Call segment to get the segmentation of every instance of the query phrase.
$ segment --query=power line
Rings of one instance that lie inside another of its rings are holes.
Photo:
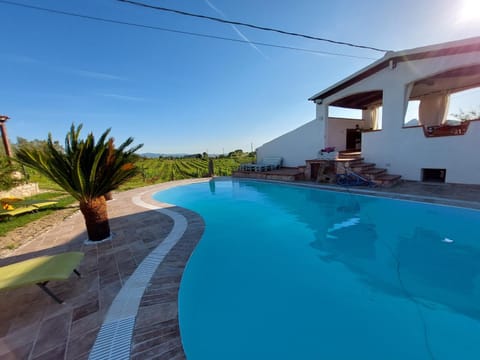
[[[376,58],[337,53],[303,48],[266,43],[250,41],[200,33],[190,32],[166,28],[141,24],[92,16],[69,12],[48,8],[24,4],[6,0],[0,0],[0,3],[10,5],[27,8],[40,11],[56,14],[86,19],[89,20],[141,28],[187,35],[206,38],[242,43],[252,44],[261,46],[277,48],[319,54],[355,58],[361,59],[376,60]]]
[[[390,50],[387,50],[373,47],[328,39],[299,33],[291,32],[279,29],[272,28],[260,26],[242,22],[235,21],[231,21],[220,18],[197,14],[187,12],[179,10],[157,6],[152,5],[134,1],[130,0],[118,0],[116,1],[127,3],[138,6],[177,14],[186,16],[195,17],[218,22],[235,25],[242,26],[265,31],[276,32],[281,34],[299,37],[332,43],[334,44],[372,50],[380,52],[386,52]]]

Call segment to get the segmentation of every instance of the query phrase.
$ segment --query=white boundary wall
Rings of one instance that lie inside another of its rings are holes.
[[[320,149],[324,147],[324,120],[315,119],[298,128],[279,137],[267,143],[256,149],[257,153],[257,161],[261,162],[263,158],[270,156],[281,156],[283,160],[282,166],[287,167],[305,166],[305,160],[316,158]]]

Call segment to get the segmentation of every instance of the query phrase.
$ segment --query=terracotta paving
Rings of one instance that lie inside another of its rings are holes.
[[[82,251],[86,255],[79,268],[82,278],[73,275],[67,281],[50,283],[49,288],[66,302],[60,306],[35,285],[0,293],[0,359],[87,359],[109,307],[122,286],[139,264],[172,230],[173,222],[170,217],[135,205],[130,199],[143,193],[146,201],[154,202],[150,197],[154,192],[185,181],[180,181],[115,194],[115,199],[108,203],[111,229],[114,234],[113,240],[97,245],[83,245],[87,237],[82,215],[78,212],[57,226],[7,257],[0,259],[0,266],[38,256],[69,251]],[[187,230],[156,272],[142,299],[135,329],[131,356],[139,359],[158,358],[164,353],[169,357],[173,350],[182,355],[178,326],[176,293],[184,266],[191,252],[203,233],[204,223],[198,215],[185,209],[174,207],[169,209],[183,214],[188,220]],[[172,346],[174,338],[178,346]],[[166,320],[165,330],[161,327]],[[168,344],[161,347],[162,341]],[[155,341],[156,347],[150,346]],[[152,325],[153,318],[157,322]],[[169,327],[175,331],[168,331]]]
[[[71,276],[69,280],[62,282],[52,282],[48,287],[66,302],[60,306],[34,285],[0,293],[0,359],[87,359],[109,307],[121,288],[145,257],[164,240],[173,228],[173,220],[167,215],[136,205],[131,199],[139,195],[143,201],[158,205],[150,195],[162,189],[192,181],[180,181],[117,193],[109,205],[111,228],[114,234],[112,241],[96,245],[83,245],[86,235],[83,217],[78,213],[65,220],[61,225],[53,228],[0,261],[0,266],[45,254],[51,254],[69,251],[83,251],[86,255],[79,268],[82,278]],[[168,208],[187,218],[187,229],[157,269],[143,295],[136,319],[131,346],[131,359],[185,359],[179,332],[177,304],[178,288],[185,264],[204,231],[204,222],[198,214],[179,207]],[[480,186],[445,185],[410,183],[404,183],[391,189],[373,189],[376,193],[395,197],[419,199],[434,202],[440,202],[480,209]],[[360,190],[369,193],[373,190]]]
[[[142,298],[136,322],[132,341],[131,358],[136,359],[185,359],[179,331],[177,301],[179,285],[186,262],[199,240],[199,234],[203,233],[204,224],[202,219],[194,213],[183,210],[189,221],[189,226],[182,238],[172,250],[158,268],[151,281],[151,286],[147,288]]]

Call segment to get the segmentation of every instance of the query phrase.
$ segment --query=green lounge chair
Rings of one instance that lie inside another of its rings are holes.
[[[13,217],[21,214],[34,212],[38,210],[38,208],[32,205],[28,206],[21,206],[11,210],[3,210],[3,208],[0,212],[0,217],[7,217],[11,219]]]
[[[33,199],[29,200],[23,200],[10,204],[18,208],[32,206],[36,207],[37,209],[54,205],[58,203],[57,201],[47,200],[40,200]]]
[[[15,204],[15,208],[11,210],[7,210],[1,209],[0,212],[0,217],[5,217],[10,219],[17,215],[28,213],[35,212],[43,208],[55,205],[59,202],[56,201],[44,200],[23,200],[12,204]]]
[[[17,288],[28,285],[35,284],[37,285],[50,296],[59,303],[64,302],[54,294],[46,286],[49,281],[58,280],[67,280],[73,271],[80,278],[80,274],[76,269],[83,258],[84,254],[80,252],[69,252],[60,254],[47,256],[43,256],[0,267],[0,290],[8,290]]]
[[[39,209],[42,208],[52,206],[57,204],[59,202],[55,201],[52,201],[44,200],[42,201],[37,201],[32,203],[31,205]]]

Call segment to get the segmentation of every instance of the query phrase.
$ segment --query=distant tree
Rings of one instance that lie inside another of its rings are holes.
[[[228,157],[240,157],[244,155],[243,150],[239,149],[233,151],[229,153],[228,152]]]
[[[202,158],[204,159],[208,159],[208,157],[209,157],[207,152],[203,152],[202,154]]]
[[[45,140],[33,139],[35,140],[28,140],[24,138],[20,137],[17,137],[17,143],[11,146],[15,149],[22,147],[26,147],[27,146],[33,148],[37,148],[41,149],[47,147],[47,141]],[[60,151],[63,151],[63,148],[58,140],[53,142],[55,148]]]
[[[189,155],[184,155],[179,158],[184,159],[190,159],[197,158],[199,156],[201,159],[201,154],[187,154]]]
[[[17,184],[16,181],[12,175],[14,171],[18,171],[18,166],[14,166],[17,164],[13,164],[6,155],[0,155],[0,190],[9,190]]]
[[[138,170],[133,163],[133,153],[141,148],[142,144],[126,150],[132,143],[134,138],[129,138],[115,149],[113,137],[107,139],[110,129],[106,130],[96,142],[93,133],[89,134],[86,139],[79,139],[82,124],[76,128],[72,123],[70,132],[66,134],[64,151],[59,151],[50,133],[44,148],[33,147],[29,145],[21,146],[16,152],[17,161],[38,171],[56,183],[80,202],[81,211],[84,217],[89,239],[94,242],[110,237],[110,232],[105,195],[118,187],[137,174]]]

